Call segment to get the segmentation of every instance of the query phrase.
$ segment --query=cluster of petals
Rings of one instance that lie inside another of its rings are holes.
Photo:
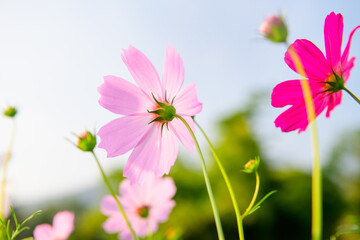
[[[176,188],[173,180],[169,177],[161,178],[157,177],[152,174],[147,174],[144,178],[144,183],[142,184],[136,183],[131,185],[128,179],[122,181],[119,187],[120,196],[118,198],[123,207],[127,217],[136,235],[140,237],[144,237],[157,231],[159,223],[167,221],[169,215],[176,203],[172,199],[176,192]],[[120,212],[114,198],[110,195],[103,197],[101,204],[101,212],[109,217],[102,226],[108,234],[119,233],[119,239],[123,239],[127,240],[133,238],[123,216]],[[141,215],[141,210],[145,208],[147,210],[146,215]]]
[[[54,216],[53,221],[53,225],[47,224],[43,224],[36,226],[35,230],[34,231],[34,239],[37,240],[64,240],[68,239],[74,228],[74,213],[67,211],[61,211],[63,212],[59,212]]]
[[[351,42],[354,33],[360,26],[358,26],[352,30],[345,48],[341,54],[342,39],[343,33],[343,15],[332,12],[325,18],[324,34],[325,42],[326,56],[311,42],[305,39],[299,39],[289,46],[288,50],[285,54],[285,61],[291,69],[300,74],[297,70],[293,60],[290,55],[289,50],[291,48],[296,52],[300,59],[304,69],[305,74],[303,77],[307,78],[312,94],[316,117],[327,108],[325,117],[329,117],[332,110],[341,103],[342,95],[342,91],[333,91],[330,84],[336,80],[336,77],[341,77],[345,84],[349,78],[352,67],[353,69],[355,57],[349,58],[349,54]],[[299,133],[307,129],[308,123],[308,119],[300,80],[289,80],[279,84],[273,89],[271,105],[275,107],[284,107],[288,105],[292,105],[291,107],[278,116],[275,122],[276,127],[280,127],[283,132],[298,130]]]
[[[114,157],[124,154],[133,149],[124,169],[124,176],[130,179],[132,183],[143,181],[143,176],[151,172],[160,177],[164,174],[168,174],[177,157],[178,147],[178,138],[188,151],[193,151],[194,143],[190,134],[184,124],[176,117],[170,121],[154,121],[158,117],[156,113],[151,113],[159,108],[158,102],[170,105],[175,108],[176,114],[184,118],[194,130],[194,123],[191,117],[199,113],[203,105],[198,101],[196,87],[193,82],[181,89],[184,79],[184,65],[180,55],[173,47],[167,46],[166,50],[162,81],[161,83],[159,76],[153,65],[143,53],[130,45],[122,54],[122,59],[131,74],[137,85],[133,84],[128,81],[116,76],[104,76],[104,82],[98,89],[101,96],[99,101],[100,105],[114,113],[124,115],[103,126],[97,133],[101,139],[99,147],[105,149],[108,157]]]

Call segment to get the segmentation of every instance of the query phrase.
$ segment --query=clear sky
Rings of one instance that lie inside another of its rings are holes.
[[[89,186],[99,180],[99,174],[91,155],[81,152],[64,140],[72,132],[78,133],[86,129],[97,129],[117,116],[99,106],[97,87],[102,84],[104,75],[116,75],[133,81],[120,56],[122,49],[132,45],[144,52],[153,63],[161,76],[165,47],[170,43],[182,55],[185,66],[185,83],[196,82],[200,100],[205,104],[198,118],[212,137],[216,137],[216,121],[241,108],[253,92],[266,90],[268,95],[256,123],[256,133],[262,138],[266,152],[273,160],[273,164],[309,168],[311,162],[310,139],[308,132],[299,135],[295,133],[286,134],[274,127],[273,120],[284,110],[270,107],[270,92],[275,85],[285,80],[296,79],[297,75],[289,69],[283,61],[285,46],[272,44],[260,38],[257,29],[265,17],[272,13],[285,12],[289,27],[289,43],[298,38],[307,38],[324,51],[323,26],[326,15],[333,11],[342,13],[344,17],[344,42],[348,39],[349,32],[360,23],[358,1],[338,1],[334,0],[272,1],[267,0],[245,1],[174,0],[170,1],[119,1],[65,0],[61,1],[35,0],[29,1],[0,1],[0,105],[15,104],[19,109],[14,150],[8,173],[13,204],[28,203],[72,193]],[[345,94],[343,103],[333,111],[331,119],[320,117],[318,121],[321,151],[323,158],[330,151],[331,145],[342,132],[359,126],[360,113],[358,104]],[[0,118],[0,153],[6,151],[11,125],[8,119]],[[360,96],[360,67],[357,59],[347,86]],[[107,171],[124,163],[127,156],[106,160],[104,150],[98,149],[98,153]],[[360,56],[360,33],[354,36],[350,55]],[[194,164],[198,165],[198,159],[194,156]]]

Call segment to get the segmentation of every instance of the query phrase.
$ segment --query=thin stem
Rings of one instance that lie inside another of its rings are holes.
[[[302,77],[300,81],[303,93],[308,119],[309,124],[310,122],[312,145],[313,159],[312,182],[312,240],[322,240],[322,221],[323,217],[322,210],[322,177],[319,150],[317,133],[315,121],[315,110],[312,95],[308,81],[303,77]],[[289,47],[288,51],[293,61],[295,66],[298,73],[302,76],[307,76],[305,72],[304,68],[298,55],[293,48]]]
[[[242,216],[242,218],[244,218],[250,210],[251,210],[255,203],[256,199],[258,195],[260,183],[260,179],[259,175],[257,171],[255,171],[256,180],[256,184],[254,194],[252,199],[248,207],[245,211]]]
[[[105,174],[101,165],[94,151],[91,151],[92,154],[94,158],[95,159],[102,176],[104,181],[108,188],[111,194],[115,200],[118,207],[124,218],[126,223],[129,228],[133,239],[136,240],[138,239],[126,215],[124,210],[115,193],[110,184],[108,179]]]
[[[6,176],[6,172],[7,168],[11,155],[12,148],[14,140],[15,132],[15,121],[13,117],[12,119],[12,130],[10,138],[9,144],[4,160],[2,168],[1,186],[0,199],[0,218],[4,220],[5,221],[4,217],[5,197]]]
[[[204,136],[209,146],[217,164],[222,174],[229,192],[231,197],[237,220],[238,230],[239,234],[239,238],[240,240],[244,240],[244,233],[242,220],[240,211],[237,202],[234,191],[232,187],[226,172],[219,158],[218,157],[216,152],[213,146],[208,137],[204,131],[199,124],[199,123],[194,120],[195,123],[200,130]]]
[[[210,182],[206,168],[205,161],[201,151],[200,147],[196,138],[191,128],[184,118],[178,115],[174,115],[176,117],[182,121],[187,128],[190,133],[192,137],[200,157],[202,168],[206,186],[214,214],[215,222],[218,234],[218,238],[221,240],[225,240],[224,236],[221,223],[214,196],[212,191]]]
[[[357,97],[349,90],[344,86],[343,88],[346,92],[350,94],[352,98],[358,102],[360,105],[360,99]]]

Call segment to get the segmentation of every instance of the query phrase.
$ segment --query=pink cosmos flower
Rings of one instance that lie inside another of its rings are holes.
[[[130,179],[132,183],[143,180],[143,175],[149,172],[154,172],[156,176],[168,174],[177,157],[178,147],[177,138],[189,151],[193,150],[194,142],[184,124],[174,114],[182,116],[193,129],[194,123],[191,117],[199,113],[203,105],[198,101],[195,83],[188,84],[185,88],[181,89],[184,79],[184,67],[180,54],[176,52],[174,48],[168,46],[166,49],[162,84],[155,68],[145,55],[134,47],[130,46],[123,51],[122,58],[127,67],[138,86],[131,83],[119,77],[111,76],[104,77],[105,81],[98,89],[101,96],[99,102],[101,106],[117,114],[126,115],[110,122],[101,128],[98,133],[101,139],[99,147],[105,149],[108,157],[114,157],[125,153],[134,148],[124,168],[124,176]]]
[[[119,201],[120,201],[136,235],[140,237],[145,237],[150,233],[155,233],[158,228],[158,224],[167,220],[170,213],[175,204],[172,198],[175,194],[176,190],[173,180],[169,177],[161,178],[157,177],[152,174],[147,174],[144,178],[144,184],[138,184],[140,183],[130,184],[128,178],[122,181],[119,188],[120,194]],[[108,195],[103,198],[101,202],[101,212],[109,217],[103,225],[106,232],[111,234],[115,233],[119,233],[119,239],[132,239],[129,229],[112,196]]]
[[[65,240],[69,237],[73,230],[74,226],[74,213],[67,211],[62,211],[64,212],[59,212],[54,216],[53,220],[53,224],[52,226],[48,224],[43,224],[36,226],[35,230],[34,231],[34,236],[35,240]]]
[[[260,34],[271,41],[276,43],[285,42],[287,41],[288,30],[285,22],[281,16],[278,16],[273,14],[273,15],[268,16],[262,23],[259,28],[259,30]]]
[[[332,12],[325,18],[324,34],[325,40],[326,56],[311,42],[305,39],[298,39],[288,47],[295,50],[301,61],[306,74],[303,77],[307,78],[311,89],[315,110],[316,117],[327,108],[326,117],[329,117],[332,110],[341,103],[342,94],[342,90],[350,75],[350,71],[353,67],[355,58],[353,57],[349,59],[349,54],[350,46],[353,34],[360,26],[355,27],[350,34],[347,44],[341,55],[341,50],[343,30],[343,18],[341,14],[336,14]],[[305,130],[308,125],[308,119],[302,89],[300,84],[300,80],[289,80],[279,84],[273,89],[271,106],[278,107],[283,107],[287,105],[293,105],[279,116],[275,121],[275,127],[280,127],[283,132],[293,131],[298,129],[299,133]],[[288,50],[285,55],[285,61],[290,68],[297,72],[296,68]]]

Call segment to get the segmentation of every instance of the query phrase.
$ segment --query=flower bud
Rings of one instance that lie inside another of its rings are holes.
[[[258,167],[260,163],[260,159],[259,157],[255,157],[255,160],[253,159],[250,160],[245,164],[243,172],[244,171],[246,173],[252,173],[256,171],[257,171]]]
[[[3,112],[4,116],[12,118],[14,118],[17,113],[17,109],[14,107],[12,107],[8,106]]]
[[[273,15],[269,15],[263,22],[260,26],[259,31],[261,35],[262,35],[269,40],[276,43],[287,42],[287,38],[288,32],[286,24],[281,16]]]
[[[80,150],[85,151],[87,151],[92,152],[96,145],[96,136],[89,132],[90,131],[86,131],[78,135],[78,139],[77,146]]]

